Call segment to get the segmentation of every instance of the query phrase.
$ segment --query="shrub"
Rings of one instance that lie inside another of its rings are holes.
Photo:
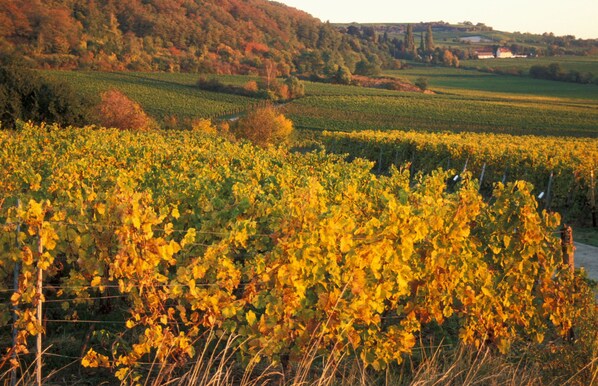
[[[276,145],[286,143],[290,137],[293,131],[293,126],[292,122],[281,114],[277,113],[273,107],[269,106],[268,107],[256,109],[245,117],[236,122],[232,130],[236,138],[241,139],[246,139],[259,146]]]
[[[101,103],[97,106],[96,110],[98,117],[98,121],[102,126],[127,130],[146,130],[156,126],[155,122],[146,114],[138,103],[130,99],[123,93],[115,89],[111,89],[101,94]]]
[[[259,91],[259,89],[258,85],[256,81],[249,81],[244,85],[244,89],[249,92],[254,93]]]
[[[194,120],[192,124],[192,130],[195,131],[201,132],[205,134],[208,134],[213,135],[218,133],[218,132],[217,128],[213,125],[211,120],[207,119],[199,118],[201,119]]]
[[[419,77],[421,78],[417,78],[414,84],[422,90],[427,90],[428,86],[428,79],[424,77]]]

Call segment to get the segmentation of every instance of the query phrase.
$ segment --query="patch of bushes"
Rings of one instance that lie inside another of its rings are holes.
[[[570,70],[567,72],[563,69],[559,63],[552,63],[546,66],[544,65],[535,65],[530,68],[529,75],[534,78],[539,79],[561,81],[584,84],[597,83],[598,78],[595,78],[593,74],[589,72],[582,72],[575,70]]]
[[[270,81],[269,87],[262,82],[250,81],[243,86],[238,86],[224,83],[215,78],[211,78],[201,77],[196,83],[197,87],[203,90],[222,93],[238,95],[255,98],[265,99],[273,101],[286,101],[304,96],[305,92],[303,83],[297,78],[293,76],[287,78],[282,82],[275,80]]]
[[[80,96],[67,84],[44,78],[34,70],[22,67],[18,62],[0,66],[0,121],[3,128],[15,128],[18,120],[26,121],[56,123],[63,126],[82,126],[92,122],[93,112],[93,102]]]

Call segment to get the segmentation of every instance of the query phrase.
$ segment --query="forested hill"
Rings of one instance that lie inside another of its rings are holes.
[[[313,17],[306,13],[279,3],[262,0],[0,0],[0,54],[14,53],[27,58],[36,66],[58,68],[80,68],[106,70],[217,72],[222,73],[254,73],[265,68],[275,68],[281,75],[291,71],[320,72],[337,64],[353,68],[361,61],[378,66],[390,58],[371,43],[339,32],[336,28]]]

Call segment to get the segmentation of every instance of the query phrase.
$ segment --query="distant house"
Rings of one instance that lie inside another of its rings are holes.
[[[494,59],[495,57],[494,52],[490,50],[479,50],[475,52],[477,59]]]
[[[510,49],[506,48],[498,48],[496,52],[496,58],[513,58],[514,56]]]

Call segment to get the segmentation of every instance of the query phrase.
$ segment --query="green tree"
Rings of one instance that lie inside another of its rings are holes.
[[[303,97],[305,94],[305,90],[303,82],[298,79],[298,78],[294,76],[291,76],[287,78],[286,77],[285,84],[288,88],[288,95],[290,99],[293,99]]]
[[[427,29],[425,40],[425,48],[426,52],[430,52],[434,51],[435,47],[433,36],[433,33],[431,24],[428,24]]]
[[[557,80],[561,79],[564,75],[564,72],[560,64],[555,62],[548,65],[548,74],[552,80]]]
[[[34,70],[23,68],[18,65],[14,64],[0,67],[0,121],[3,127],[14,128],[17,120],[21,120],[38,122],[57,123],[64,126],[71,125],[81,126],[91,122],[91,115],[92,105],[91,101],[76,94],[69,85],[40,77]]]
[[[363,59],[356,64],[355,73],[360,75],[369,76],[375,76],[380,74],[381,70],[381,62],[378,56],[374,54],[365,59]]]
[[[414,41],[413,28],[411,24],[408,24],[407,27],[405,35],[405,41],[404,45],[406,53],[410,55],[414,56],[415,54],[416,49]]]
[[[346,66],[340,65],[334,75],[334,80],[336,83],[343,84],[350,84],[352,79],[352,75],[350,71]]]

